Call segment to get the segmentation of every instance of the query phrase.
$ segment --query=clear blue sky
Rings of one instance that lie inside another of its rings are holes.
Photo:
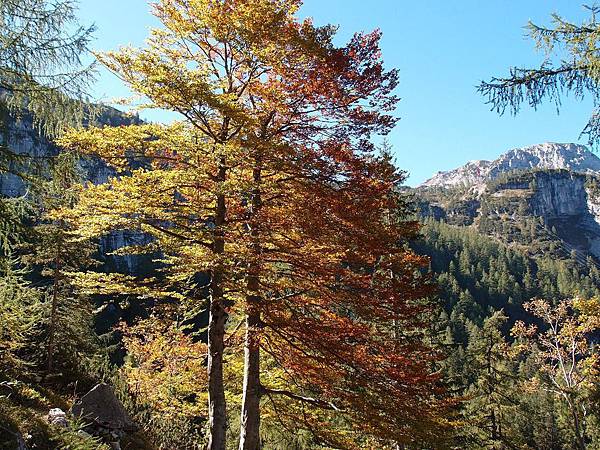
[[[356,31],[368,31],[379,27],[383,32],[383,54],[387,66],[400,69],[400,84],[398,92],[402,100],[396,113],[402,118],[390,137],[397,157],[398,166],[410,172],[409,185],[418,184],[439,170],[448,170],[474,159],[493,159],[508,149],[546,141],[563,142],[578,142],[579,134],[592,110],[592,103],[566,99],[558,116],[552,104],[535,111],[526,108],[516,117],[508,116],[500,117],[489,109],[474,88],[480,80],[507,73],[509,66],[537,66],[543,57],[525,37],[523,27],[529,19],[541,24],[548,24],[551,12],[556,12],[573,21],[580,21],[587,14],[578,0],[305,0],[301,15],[313,17],[316,24],[330,23],[339,25],[339,44],[343,43]],[[146,0],[80,0],[80,17],[84,24],[96,23],[97,30],[93,48],[97,50],[115,49],[122,44],[143,45],[149,27],[158,25],[156,19],[150,15]],[[108,101],[113,98],[127,96],[128,92],[117,77],[102,71],[91,95],[97,99]],[[143,116],[150,120],[165,120],[169,117],[157,111]]]

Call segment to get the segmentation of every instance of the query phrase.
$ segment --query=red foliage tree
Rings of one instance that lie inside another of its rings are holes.
[[[184,123],[169,127],[139,126],[75,133],[62,140],[66,144],[123,164],[135,154],[152,163],[152,171],[139,170],[92,195],[93,203],[125,226],[140,222],[171,257],[171,272],[187,272],[206,266],[211,276],[208,365],[210,449],[225,447],[225,401],[222,366],[224,347],[226,316],[243,315],[246,324],[244,384],[239,448],[258,449],[261,397],[267,396],[280,409],[277,393],[317,408],[359,433],[344,436],[326,431],[319,413],[288,407],[288,415],[321,437],[345,446],[364,446],[368,435],[377,442],[423,442],[436,437],[444,402],[437,401],[437,377],[430,372],[437,355],[422,342],[428,284],[421,274],[425,261],[407,249],[405,243],[416,234],[416,224],[397,219],[396,212],[405,212],[395,189],[403,177],[385,157],[376,156],[372,137],[388,133],[395,124],[397,71],[385,71],[379,48],[380,33],[356,34],[345,47],[334,46],[334,27],[318,27],[296,18],[300,0],[159,0],[154,9],[165,28],[153,31],[149,49],[123,51],[102,56],[101,60],[155,107],[172,110],[184,116]],[[274,382],[274,376],[287,384],[283,390]]]

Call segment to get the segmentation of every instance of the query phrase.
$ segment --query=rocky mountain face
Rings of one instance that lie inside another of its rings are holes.
[[[600,158],[588,150],[585,146],[573,144],[544,143],[527,147],[512,149],[493,161],[472,161],[454,170],[438,173],[420,185],[420,187],[477,187],[494,180],[503,174],[514,171],[551,169],[553,170],[562,169],[585,174],[600,174]]]
[[[56,156],[60,150],[55,144],[38,134],[30,118],[25,116],[17,121],[9,118],[5,121],[5,130],[0,130],[0,140],[5,147],[9,148],[11,152],[17,155],[26,155],[29,162],[33,164],[37,161],[42,161],[46,158]],[[96,184],[104,183],[110,177],[115,175],[115,171],[97,159],[87,159],[80,162],[81,168],[86,179]],[[9,173],[0,173],[0,195],[7,197],[14,197],[24,195],[27,189],[21,178]],[[110,107],[103,107],[96,120],[101,125],[119,126],[134,123],[136,119]]]
[[[35,129],[31,120],[26,116],[19,120],[6,119],[4,132],[0,131],[0,139],[14,154],[28,156],[26,160],[34,163],[57,155],[60,149],[50,141],[40,136]],[[138,274],[148,270],[148,258],[141,256],[109,256],[110,252],[127,245],[138,245],[147,241],[147,237],[136,232],[124,230],[114,232],[100,240],[100,256],[104,263],[107,271]],[[104,183],[111,177],[116,175],[115,171],[100,160],[92,159],[81,159],[80,164],[85,179],[96,184]],[[0,173],[0,196],[9,197],[16,197],[26,195],[27,187],[21,178],[10,173]],[[97,119],[98,124],[114,126],[130,124],[138,120],[112,108],[103,107]]]
[[[583,264],[600,263],[600,159],[583,146],[572,144],[556,144],[548,143],[508,151],[493,162],[482,161],[472,162],[455,170],[438,174],[414,190],[421,215],[456,225],[473,227],[486,234],[494,236],[512,245],[521,246],[533,254],[550,254],[560,257],[573,257]]]

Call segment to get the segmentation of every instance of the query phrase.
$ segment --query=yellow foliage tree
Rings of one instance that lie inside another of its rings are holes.
[[[116,228],[141,230],[155,237],[149,247],[162,250],[164,279],[174,291],[183,286],[200,299],[203,286],[190,287],[202,272],[209,274],[208,379],[209,449],[224,450],[226,435],[226,402],[223,375],[226,318],[236,316],[245,321],[243,390],[239,449],[259,449],[260,399],[266,395],[300,403],[297,414],[306,406],[327,410],[325,416],[340,415],[355,429],[387,441],[408,442],[425,441],[439,435],[441,402],[437,402],[437,376],[430,373],[430,362],[437,357],[412,330],[421,326],[420,315],[426,309],[419,300],[430,292],[419,274],[426,261],[410,252],[403,243],[416,234],[415,223],[387,220],[385,215],[399,204],[394,189],[403,177],[386,159],[375,156],[371,136],[388,132],[397,121],[391,115],[398,99],[392,93],[397,83],[397,72],[384,70],[379,48],[379,33],[356,34],[344,48],[333,45],[334,27],[315,27],[310,20],[297,20],[300,0],[160,0],[153,7],[164,28],[152,30],[146,49],[126,48],[98,56],[100,61],[148,101],[143,106],[177,112],[183,120],[167,125],[148,124],[72,131],[61,139],[61,145],[103,159],[122,171],[105,185],[87,187],[77,210],[69,212],[85,234],[98,235]],[[293,389],[278,389],[261,382],[261,350],[268,367],[281,371]],[[392,342],[374,324],[395,322],[408,332]],[[303,425],[322,436],[333,435],[318,415]],[[355,440],[345,439],[345,446],[359,446]]]
[[[186,434],[198,430],[194,425],[200,423],[207,416],[206,379],[205,361],[206,357],[206,344],[197,343],[173,322],[152,317],[129,327],[125,327],[123,341],[128,353],[127,359],[121,371],[129,393],[135,402],[139,411],[150,414],[149,422],[154,424],[148,432],[172,435],[175,430],[179,431],[178,438],[187,440],[186,445],[195,437]],[[169,441],[169,445],[180,445],[184,443],[174,441],[171,435]]]
[[[536,299],[524,305],[526,310],[542,321],[544,329],[540,330],[534,325],[527,326],[521,321],[517,322],[512,330],[512,334],[518,339],[517,350],[530,352],[536,359],[540,366],[539,374],[529,382],[530,387],[543,389],[553,394],[566,405],[575,438],[572,447],[584,450],[588,447],[589,433],[587,429],[588,418],[591,408],[590,392],[595,389],[600,381],[600,357],[590,341],[590,336],[600,328],[600,298],[586,299],[578,298],[573,300],[566,300],[554,305],[542,299]]]

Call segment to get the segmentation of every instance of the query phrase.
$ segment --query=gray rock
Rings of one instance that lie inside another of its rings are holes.
[[[49,412],[47,419],[49,424],[59,426],[64,428],[68,428],[68,422],[66,417],[66,413],[60,408],[52,408]]]
[[[76,417],[80,417],[89,422],[93,428],[101,428],[110,431],[116,431],[119,435],[121,432],[134,431],[138,428],[128,415],[119,399],[115,395],[113,389],[107,384],[101,383],[96,386],[85,395],[77,402],[72,406],[72,414]]]

